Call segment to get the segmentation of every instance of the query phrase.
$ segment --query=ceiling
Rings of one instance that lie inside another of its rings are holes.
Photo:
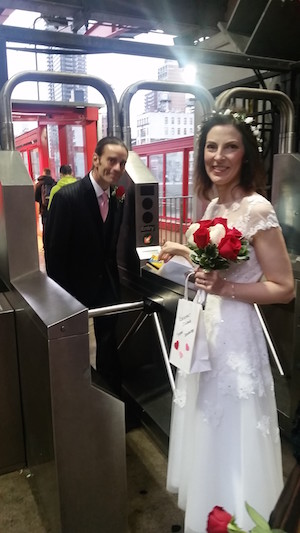
[[[25,0],[0,0],[0,11],[6,8],[17,9],[39,12],[52,20],[66,18],[70,19],[73,31],[76,32],[87,26],[90,20],[103,24],[109,23],[120,28],[135,30],[139,33],[154,30],[162,30],[167,33],[178,35],[190,34],[205,31],[216,31],[217,24],[220,20],[224,21],[228,17],[227,10],[232,1],[224,0],[142,0],[135,2],[126,0],[73,0]]]
[[[271,58],[296,64],[300,59],[300,0],[139,0],[135,3],[130,0],[49,0],[0,0],[0,26],[12,10],[19,9],[41,13],[49,28],[61,34],[67,31],[75,36],[85,36],[87,44],[91,36],[93,44],[97,36],[100,44],[105,37],[105,48],[115,50],[116,40],[120,46],[126,48],[126,41],[120,39],[126,39],[133,42],[127,45],[126,52],[139,54],[138,43],[132,40],[136,34],[152,31],[164,31],[175,36],[174,41],[175,47],[186,47],[187,53],[194,53],[196,49],[220,50],[218,36],[222,35],[223,45],[226,40],[227,47],[223,48],[238,53],[246,65],[249,57]],[[150,56],[162,51],[149,45],[147,49]],[[216,39],[200,42],[206,36]],[[12,35],[7,33],[3,39],[10,40]],[[217,60],[221,64],[226,55]],[[137,51],[129,46],[134,43]]]

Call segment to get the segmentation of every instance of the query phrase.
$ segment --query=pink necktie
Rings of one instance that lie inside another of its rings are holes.
[[[99,198],[98,198],[100,210],[103,221],[104,222],[105,222],[108,212],[108,196],[106,192],[103,192]]]

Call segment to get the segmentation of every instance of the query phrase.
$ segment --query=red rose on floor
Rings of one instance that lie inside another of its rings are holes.
[[[208,516],[207,527],[207,533],[227,533],[227,527],[232,518],[233,517],[220,506],[215,506]]]
[[[227,233],[219,243],[218,248],[220,255],[226,259],[234,261],[236,261],[238,255],[241,248],[241,242],[239,238],[233,234]]]

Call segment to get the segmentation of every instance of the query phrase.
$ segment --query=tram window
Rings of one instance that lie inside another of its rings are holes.
[[[157,155],[153,155],[149,156],[149,168],[154,177],[156,178],[159,183],[159,197],[163,197],[163,155],[161,154],[155,154]]]
[[[28,172],[29,172],[29,167],[28,158],[27,151],[23,152],[21,152],[21,155],[25,166]]]
[[[34,148],[34,149],[30,151],[30,157],[31,161],[32,173],[34,181],[38,181],[37,180],[40,174],[39,157],[38,149],[36,148]]]
[[[140,160],[147,166],[147,156],[140,156]]]
[[[68,125],[66,128],[67,137],[67,141],[68,159],[73,169],[75,176],[82,177],[86,174],[84,154],[85,145],[84,140],[83,129],[81,125]]]
[[[54,124],[48,124],[47,127],[48,149],[49,153],[49,166],[51,170],[51,174],[54,178],[54,176],[59,177],[59,171],[61,163],[60,158],[59,136],[59,132],[58,125]]]
[[[168,153],[166,155],[166,185],[165,194],[167,198],[165,212],[166,216],[175,219],[180,218],[180,202],[179,197],[182,196],[182,185],[183,163],[183,153],[181,150],[180,152]]]
[[[168,182],[171,183],[182,183],[183,165],[183,152],[182,151],[178,152],[170,153],[166,154],[166,173],[168,176]]]

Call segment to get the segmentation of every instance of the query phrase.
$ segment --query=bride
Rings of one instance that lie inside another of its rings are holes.
[[[294,298],[294,282],[292,270],[282,233],[273,207],[263,195],[264,179],[256,136],[242,113],[214,113],[204,124],[199,137],[195,179],[196,191],[199,196],[209,199],[213,190],[217,190],[217,197],[210,201],[202,219],[225,218],[229,227],[236,227],[249,242],[249,260],[231,264],[227,271],[208,271],[195,267],[195,287],[206,291],[207,297],[204,315],[212,370],[198,374],[186,374],[177,370],[176,388],[186,399],[183,406],[173,401],[168,462],[167,489],[178,494],[178,504],[185,512],[185,533],[205,533],[208,515],[214,506],[221,506],[234,516],[239,526],[247,531],[254,526],[245,509],[245,500],[267,520],[283,488],[281,449],[273,382],[264,335],[253,304],[287,303]],[[163,246],[159,258],[167,261],[176,254],[190,260],[190,251],[186,246],[167,241]]]

